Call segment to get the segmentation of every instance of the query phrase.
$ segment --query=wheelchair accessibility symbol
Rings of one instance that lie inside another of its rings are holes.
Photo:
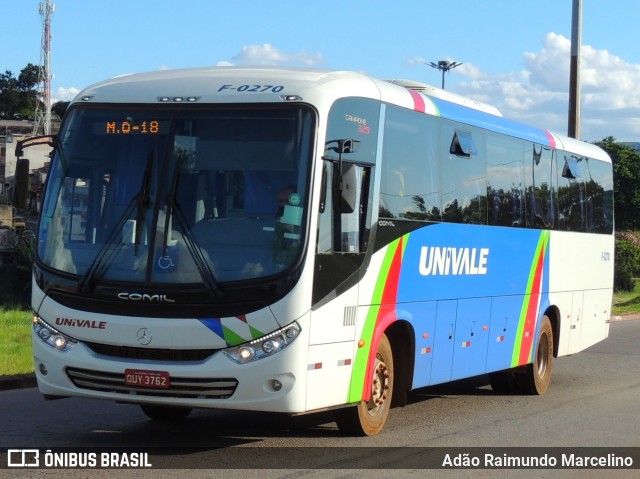
[[[170,256],[166,255],[161,257],[158,260],[158,265],[161,269],[166,270],[175,267],[173,260]]]

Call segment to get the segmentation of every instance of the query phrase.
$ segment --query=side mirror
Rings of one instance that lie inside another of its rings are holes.
[[[326,142],[325,147],[325,151],[332,151],[338,153],[341,159],[341,154],[347,154],[354,153],[358,152],[362,141],[351,139],[340,139],[338,140],[331,140]]]
[[[336,212],[343,213],[352,213],[355,211],[357,195],[357,174],[355,164],[343,162],[342,155],[347,154],[357,153],[361,145],[361,141],[353,139],[340,139],[327,141],[325,145],[325,151],[332,151],[338,154],[338,163],[337,170],[339,177],[334,174],[334,195],[337,186],[338,193],[333,199],[337,201]],[[320,212],[323,212],[326,198],[324,196],[321,200]],[[324,160],[336,161],[325,156]],[[325,184],[323,179],[323,192]]]
[[[26,206],[29,188],[29,160],[25,158],[19,158],[16,162],[14,195],[13,202],[14,206],[20,209],[24,209]]]
[[[343,163],[341,176],[339,186],[340,193],[339,198],[339,211],[342,213],[353,213],[356,207],[357,187],[356,165],[348,163]]]
[[[360,150],[361,141],[352,139],[345,139],[339,141],[339,145],[340,153],[356,153]]]

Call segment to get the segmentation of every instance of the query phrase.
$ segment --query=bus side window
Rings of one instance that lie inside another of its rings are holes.
[[[331,292],[352,283],[347,280],[362,266],[368,244],[371,203],[369,195],[369,185],[372,167],[343,162],[342,189],[338,162],[326,160],[324,164],[318,223],[318,235],[316,255],[316,269],[313,292],[313,304],[317,303]],[[342,194],[347,190],[349,194]]]
[[[471,157],[472,154],[477,155],[478,154],[476,146],[472,136],[470,133],[458,130],[455,130],[453,138],[451,143],[449,152],[454,155],[464,157]]]
[[[559,219],[559,229],[571,231],[586,231],[585,192],[585,187],[579,162],[584,160],[573,155],[564,154],[564,161],[558,161],[557,165],[559,174],[558,177],[559,182],[558,191]]]
[[[317,253],[364,253],[366,249],[366,224],[369,176],[368,172],[369,168],[351,163],[343,162],[341,176],[338,163],[326,161],[323,170],[322,191],[321,195]]]

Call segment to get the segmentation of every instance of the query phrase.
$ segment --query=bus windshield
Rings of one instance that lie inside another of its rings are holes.
[[[219,283],[255,279],[280,273],[295,264],[302,251],[307,211],[309,165],[312,152],[314,114],[306,108],[253,107],[249,108],[190,109],[135,107],[76,108],[70,112],[60,133],[58,147],[52,161],[39,230],[38,259],[47,267],[78,276],[80,285],[87,286],[101,280],[153,283],[204,283],[215,289]]]

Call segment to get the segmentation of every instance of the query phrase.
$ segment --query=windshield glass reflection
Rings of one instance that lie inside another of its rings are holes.
[[[192,112],[148,109],[108,110],[80,109],[72,111],[60,135],[60,146],[52,162],[40,226],[38,257],[47,266],[79,277],[79,288],[86,288],[101,280],[148,282],[202,283],[215,292],[219,283],[259,278],[283,272],[298,260],[303,245],[308,192],[308,169],[312,147],[313,117],[311,112],[297,108],[262,108],[207,110]]]

